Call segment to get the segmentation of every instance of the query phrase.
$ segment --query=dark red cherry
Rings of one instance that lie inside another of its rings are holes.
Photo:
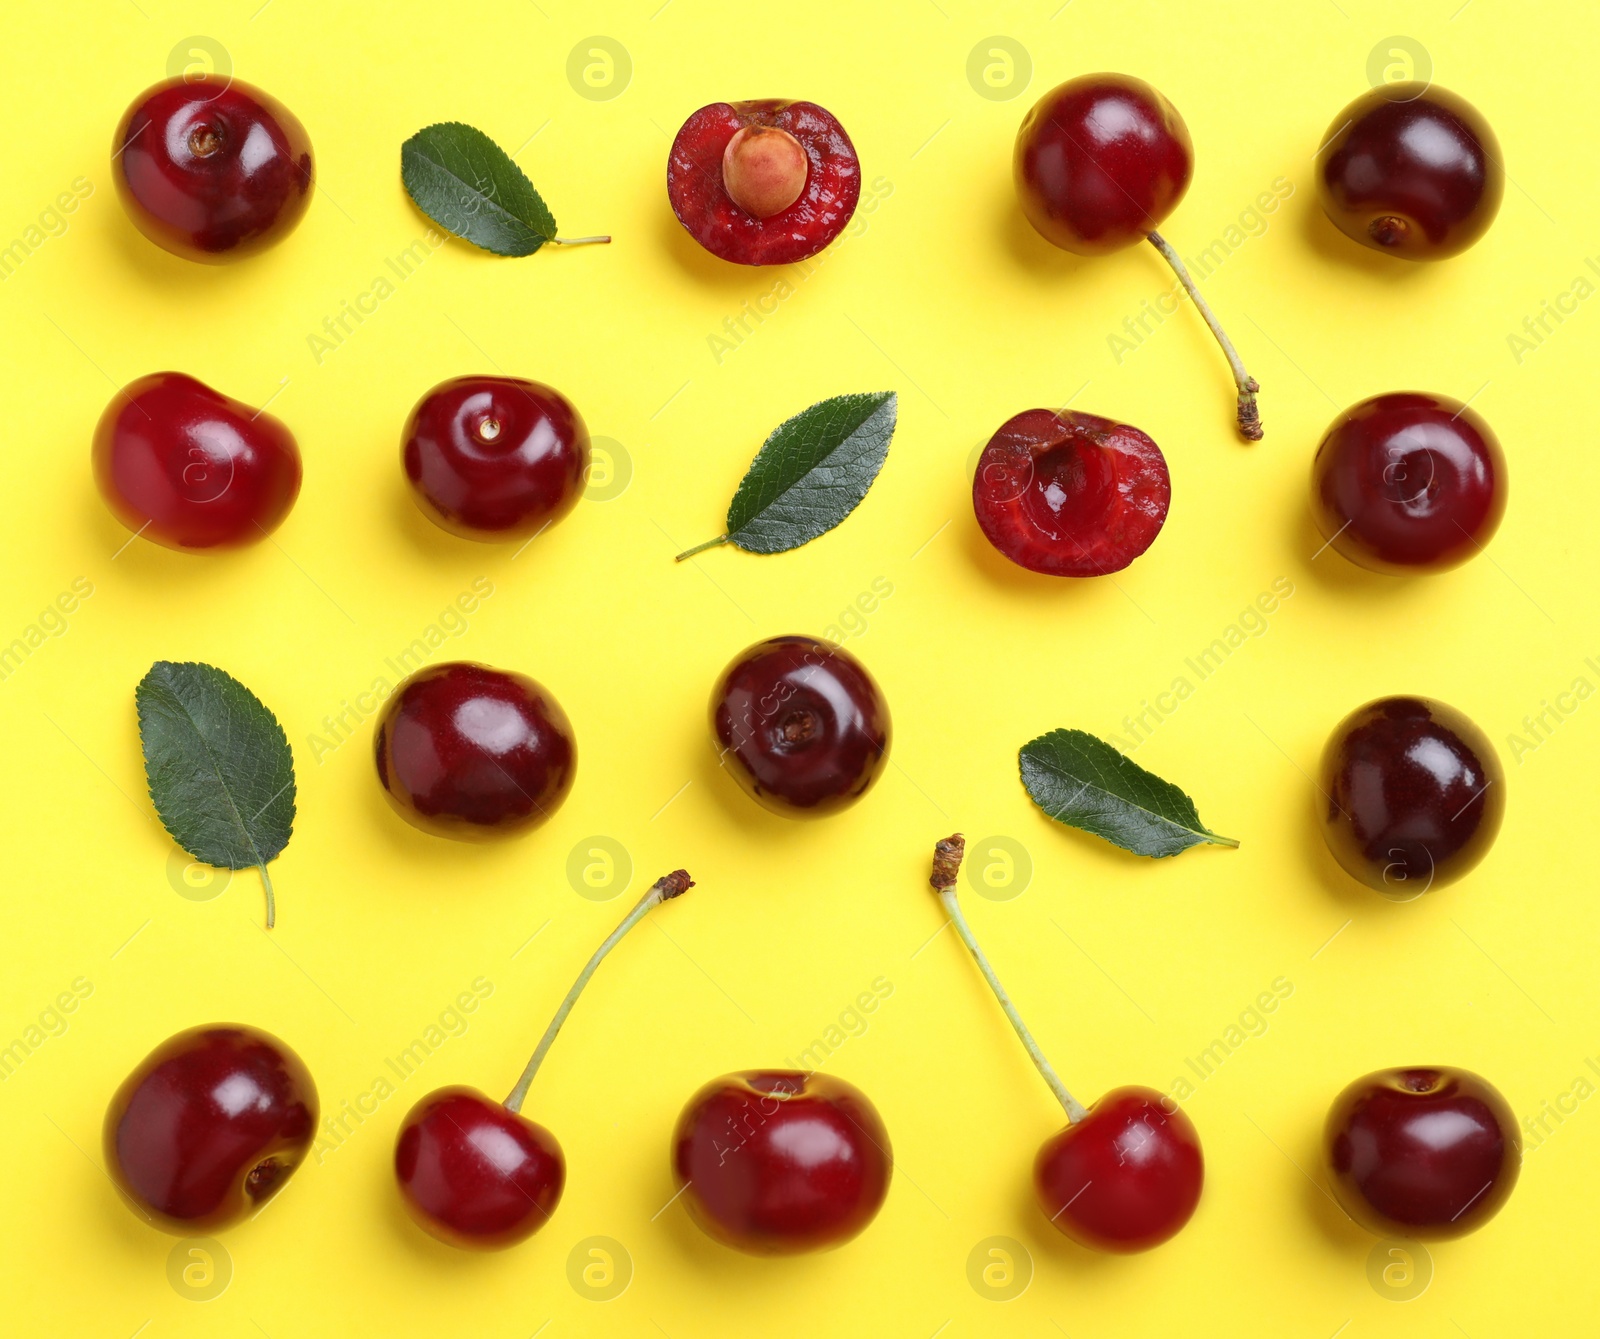
[[[166,547],[183,550],[231,549],[254,543],[274,531],[293,507],[301,485],[301,460],[295,438],[278,418],[226,396],[184,373],[153,373],[130,384],[111,401],[101,417],[93,439],[92,460],[97,486],[113,515],[132,531]]]
[[[414,1220],[427,1232],[450,1245],[471,1249],[497,1249],[516,1244],[540,1229],[557,1207],[565,1184],[565,1162],[559,1143],[548,1130],[471,1087],[451,1086],[429,1093],[412,1108],[401,1125],[395,1155],[395,1168],[403,1199]]]
[[[241,81],[208,75],[173,78],[146,91],[130,106],[116,129],[112,157],[113,180],[129,218],[147,238],[174,254],[196,261],[219,263],[259,252],[281,240],[297,225],[309,206],[315,176],[310,140],[300,121],[272,96]]]
[[[860,167],[853,145],[839,122],[826,110],[810,102],[766,99],[706,105],[691,115],[678,132],[669,154],[667,186],[670,203],[681,224],[697,242],[721,259],[747,265],[788,264],[808,258],[826,247],[850,223],[860,192]]]
[[[1184,196],[1192,176],[1193,150],[1187,127],[1173,105],[1147,82],[1129,76],[1103,73],[1079,76],[1050,90],[1027,114],[1017,136],[1013,164],[1018,195],[1027,218],[1042,235],[1057,246],[1084,256],[1107,253],[1147,240]]]
[[[1486,232],[1497,214],[1505,186],[1499,141],[1480,113],[1464,99],[1436,85],[1408,82],[1375,87],[1347,106],[1330,126],[1316,160],[1318,196],[1328,217],[1345,235],[1373,249],[1412,260],[1440,259],[1466,250]]]
[[[886,1196],[894,1163],[888,1135],[875,1107],[858,1088],[840,1079],[816,1073],[782,1070],[738,1072],[709,1082],[694,1095],[681,1113],[673,1137],[673,1173],[692,1218],[708,1235],[725,1244],[753,1254],[789,1254],[834,1247],[856,1236],[874,1219]]]
[[[1356,1223],[1381,1236],[1436,1240],[1462,1236],[1482,1226],[1499,1211],[1511,1194],[1520,1172],[1521,1140],[1515,1116],[1503,1095],[1490,1082],[1467,1070],[1442,1066],[1388,1069],[1369,1074],[1349,1085],[1334,1101],[1326,1121],[1323,1143],[1325,1164],[1336,1200]]]
[[[437,385],[413,409],[402,436],[402,463],[419,508],[437,525],[464,538],[487,541],[530,538],[571,512],[582,494],[590,461],[590,437],[582,419],[562,394],[542,383],[501,376],[463,376]]]
[[[875,681],[860,662],[835,644],[793,634],[769,639],[746,648],[724,670],[711,694],[710,730],[724,768],[752,798],[773,812],[789,817],[819,817],[847,808],[873,786],[886,763],[891,738],[889,709]]]
[[[1040,1207],[1055,1227],[1084,1246],[1101,1251],[1127,1253],[1151,1249],[1172,1237],[1189,1221],[1200,1199],[1205,1170],[1198,1133],[1190,1119],[1170,1098],[1143,1086],[1127,1086],[1112,1090],[1088,1108],[1087,1114],[1059,1131],[1041,1146],[1034,1164],[1034,1185]]]
[[[1312,466],[1312,509],[1317,526],[1330,545],[1359,566],[1391,574],[1439,571],[1461,564],[1487,544],[1500,524],[1507,500],[1506,464],[1499,442],[1483,418],[1460,401],[1439,395],[1405,391],[1368,398],[1341,414],[1323,437]]]
[[[216,1025],[179,1032],[152,1051],[116,1090],[105,1116],[103,1139],[106,1166],[115,1183],[155,1226],[182,1236],[197,1236],[228,1227],[251,1215],[285,1184],[312,1145],[318,1118],[318,1098],[310,1075],[300,1058],[281,1041],[262,1030],[240,1025]]]
[[[1324,838],[1337,861],[1353,877],[1392,898],[1406,900],[1459,879],[1480,862],[1499,832],[1505,805],[1505,778],[1499,759],[1485,734],[1462,713],[1440,702],[1418,697],[1388,697],[1369,702],[1346,717],[1332,734],[1322,754],[1319,804]]]
[[[998,551],[1027,569],[1055,576],[1093,577],[1123,570],[1152,544],[1164,524],[1170,500],[1170,480],[1164,456],[1152,439],[1134,427],[1084,413],[1035,409],[1014,416],[999,428],[981,454],[973,485],[973,503],[980,528]]]
[[[558,810],[572,786],[576,767],[575,739],[568,718],[550,693],[530,677],[469,662],[449,662],[423,668],[405,680],[383,706],[374,743],[379,780],[396,812],[426,833],[466,840],[485,840],[528,832]]]

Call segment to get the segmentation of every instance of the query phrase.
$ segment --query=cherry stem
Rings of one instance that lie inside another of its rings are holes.
[[[694,884],[687,872],[680,869],[658,879],[591,957],[562,1001],[517,1083],[502,1105],[513,1113],[519,1113],[534,1078],[577,999],[600,964],[621,939],[657,904],[679,896]]]
[[[563,246],[575,246],[591,244],[606,244],[612,241],[611,235],[597,235],[571,239],[559,238],[549,238],[552,244]]]
[[[725,534],[691,548],[677,555],[674,561],[681,562],[689,558],[712,548],[729,542],[730,536]]]
[[[1176,251],[1157,231],[1148,233],[1148,240],[1170,265],[1220,345],[1228,361],[1238,390],[1237,423],[1241,436],[1252,442],[1261,440],[1264,434],[1256,401],[1259,384],[1248,374],[1236,349],[1203,297],[1183,261]]]
[[[1084,1119],[1088,1112],[1068,1091],[1031,1034],[974,937],[957,900],[956,884],[965,849],[964,837],[958,833],[937,843],[929,883],[935,889],[953,925],[985,978],[1022,1044],[1042,1076],[1065,1110],[1069,1125]]]
[[[260,872],[265,891],[266,907],[266,929],[271,930],[275,925],[275,898],[273,885],[265,864],[264,863],[257,866]]]

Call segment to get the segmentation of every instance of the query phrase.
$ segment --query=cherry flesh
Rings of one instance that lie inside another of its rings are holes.
[[[522,1241],[542,1227],[558,1205],[565,1184],[565,1161],[559,1144],[548,1130],[473,1088],[453,1085],[428,1094],[412,1108],[401,1125],[395,1155],[395,1168],[403,1199],[414,1220],[432,1235],[450,1245],[470,1249],[499,1249]]]
[[[876,1108],[859,1088],[836,1077],[790,1070],[733,1072],[704,1085],[690,1100],[679,1117],[673,1137],[673,1173],[691,1217],[711,1238],[751,1254],[790,1254],[835,1247],[856,1236],[873,1220],[885,1200],[894,1163],[888,1135]]]
[[[101,415],[92,443],[92,465],[98,489],[113,515],[128,529],[168,548],[190,551],[239,548],[265,538],[283,522],[297,498],[302,478],[301,458],[294,437],[278,418],[224,395],[183,373],[165,372],[144,376],[122,390]]]
[[[1406,900],[1459,879],[1477,865],[1493,843],[1501,824],[1505,803],[1505,778],[1500,762],[1486,735],[1462,713],[1440,702],[1418,697],[1387,697],[1370,702],[1350,714],[1335,729],[1322,754],[1320,782],[1322,830],[1329,849],[1348,874],[1393,899]]]
[[[1323,1134],[1324,1161],[1336,1200],[1356,1223],[1380,1236],[1438,1240],[1462,1236],[1484,1225],[1507,1201],[1519,1176],[1522,1144],[1515,1116],[1503,1095],[1490,1082],[1467,1070],[1442,1066],[1388,1069],[1369,1074],[1344,1088],[1330,1109]]]
[[[262,1030],[240,1025],[216,1025],[190,1029],[170,1037],[147,1056],[118,1088],[108,1107],[103,1128],[104,1161],[113,1180],[141,1214],[158,1227],[181,1236],[195,1236],[228,1227],[253,1214],[283,1186],[311,1148],[318,1120],[318,1099],[312,1078],[300,1058],[281,1041]]]
[[[571,1009],[604,958],[653,907],[684,894],[694,883],[681,868],[657,880],[591,957],[561,1003],[517,1083],[502,1104],[475,1089],[458,1085],[439,1089],[424,1097],[406,1116],[397,1139],[394,1168],[404,1204],[417,1224],[440,1241],[462,1249],[492,1250],[514,1245],[539,1230],[556,1210],[565,1184],[565,1160],[558,1142],[548,1130],[519,1114],[531,1085]]]
[[[724,768],[753,799],[774,813],[793,818],[826,816],[852,805],[876,782],[886,763],[891,740],[890,712],[878,686],[860,661],[832,643],[804,636],[779,636],[749,646],[732,661],[719,678],[710,702],[711,733]]]
[[[1035,1192],[1042,1211],[1056,1228],[1082,1245],[1099,1251],[1126,1253],[1147,1250],[1171,1238],[1188,1222],[1200,1201],[1205,1167],[1198,1134],[1192,1122],[1171,1098],[1145,1087],[1129,1086],[1113,1089],[1094,1103],[1082,1119],[1068,1125],[1041,1145],[1033,1167]]]
[[[1023,212],[1035,229],[1050,243],[1080,255],[1104,255],[1147,240],[1167,261],[1222,348],[1236,382],[1238,431],[1248,441],[1263,437],[1256,397],[1259,388],[1209,307],[1177,251],[1156,231],[1187,192],[1193,169],[1193,147],[1185,123],[1171,103],[1148,83],[1123,74],[1099,73],[1077,77],[1052,89],[1031,108],[1018,131],[1013,158],[1014,181]]]
[[[272,96],[241,81],[208,75],[170,79],[149,89],[130,106],[118,126],[113,143],[113,180],[128,216],[147,238],[170,252],[194,261],[220,263],[254,254],[275,244],[295,228],[309,207],[314,180],[314,163],[309,137],[299,120]]]
[[[1067,1090],[1022,1019],[978,943],[961,909],[956,890],[965,851],[964,838],[958,833],[936,843],[929,881],[956,931],[1037,1069],[1066,1112],[1069,1124],[1040,1146],[1033,1168],[1034,1190],[1042,1211],[1061,1232],[1092,1250],[1127,1253],[1149,1249],[1173,1237],[1191,1218],[1203,1189],[1204,1169],[1199,1137],[1191,1121],[1171,1099],[1147,1087],[1127,1086],[1112,1090],[1086,1110]]]
[[[463,376],[437,385],[413,409],[402,436],[402,464],[419,508],[436,524],[458,536],[482,542],[530,538],[568,514],[582,495],[590,462],[590,438],[581,416],[559,392],[541,383],[503,376]]]
[[[1483,418],[1462,402],[1440,395],[1405,391],[1372,397],[1343,412],[1323,437],[1312,466],[1312,507],[1316,524],[1328,543],[1352,562],[1375,571],[1400,575],[1444,570],[1468,560],[1490,541],[1503,518],[1507,497],[1506,464],[1498,439]]]
[[[1164,524],[1170,501],[1170,479],[1165,459],[1154,441],[1134,427],[1084,413],[1035,409],[1014,416],[999,428],[981,454],[973,485],[974,510],[983,533],[1000,553],[1026,569],[1050,575],[1080,577],[1104,575],[1124,569],[1152,544]]]
[[[376,732],[375,753],[379,780],[393,808],[410,823],[431,834],[465,840],[487,840],[520,834],[540,825],[558,809],[572,787],[576,768],[576,747],[569,719],[549,692],[529,677],[471,662],[447,662],[420,670],[404,681],[385,704]]]
[[[1348,237],[1375,250],[1412,260],[1438,259],[1461,253],[1485,234],[1498,212],[1505,186],[1500,146],[1488,123],[1469,102],[1437,86],[1408,81],[1374,88],[1348,105],[1331,125],[1316,159],[1317,195],[1329,219]]]
[[[815,255],[835,239],[852,218],[859,198],[861,172],[855,149],[840,123],[826,110],[810,102],[768,99],[706,105],[691,115],[678,132],[669,154],[667,186],[670,203],[681,224],[698,243],[723,260],[748,265],[790,264]]]

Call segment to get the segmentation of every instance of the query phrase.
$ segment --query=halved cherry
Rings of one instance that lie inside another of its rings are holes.
[[[1000,553],[1029,570],[1051,575],[1079,577],[1103,575],[1123,570],[1151,545],[1163,526],[1170,502],[1170,479],[1165,459],[1153,440],[1137,428],[1085,413],[1036,409],[1016,414],[999,428],[982,452],[973,485],[974,509],[983,533]]]

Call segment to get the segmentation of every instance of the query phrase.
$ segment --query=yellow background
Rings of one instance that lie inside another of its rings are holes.
[[[1376,1066],[1444,1061],[1484,1072],[1524,1118],[1571,1088],[1597,1050],[1591,759],[1600,706],[1584,705],[1515,763],[1505,742],[1596,655],[1594,379],[1600,304],[1582,305],[1519,363],[1506,337],[1581,276],[1595,236],[1593,14],[1507,3],[856,3],[402,4],[112,1],[12,8],[0,59],[0,241],[19,237],[81,175],[93,194],[0,285],[5,434],[0,641],[10,642],[80,576],[95,592],[0,688],[4,845],[0,1044],[23,1033],[80,976],[93,994],[0,1085],[0,1290],[8,1333],[92,1335],[897,1335],[1522,1335],[1590,1325],[1600,1104],[1574,1101],[1491,1226],[1432,1251],[1432,1286],[1401,1304],[1368,1284],[1369,1237],[1341,1221],[1318,1185],[1317,1130],[1336,1090]],[[171,1243],[121,1207],[101,1169],[99,1126],[110,1091],[156,1041],[199,1022],[246,1020],[282,1036],[309,1062],[328,1114],[354,1098],[478,976],[494,987],[469,1024],[256,1220],[225,1235],[232,1283],[204,1305],[168,1284]],[[1058,1068],[1083,1100],[1130,1081],[1165,1088],[1280,976],[1294,993],[1187,1101],[1209,1161],[1203,1204],[1175,1241],[1142,1258],[1094,1258],[1053,1233],[1030,1202],[1030,1159],[1061,1118],[952,935],[924,883],[932,841],[955,828],[1022,844],[1032,881],[1009,901],[962,894],[979,935]],[[893,992],[826,1064],[874,1098],[894,1139],[898,1175],[878,1221],[838,1253],[764,1262],[713,1246],[668,1199],[667,1133],[685,1097],[708,1077],[797,1055],[882,976]],[[1164,231],[1192,257],[1284,177],[1294,192],[1205,285],[1263,388],[1264,444],[1234,440],[1225,365],[1192,310],[1178,312],[1118,364],[1107,337],[1171,282],[1147,247],[1085,262],[1048,248],[1019,217],[1010,180],[1011,142],[1027,106],[1062,78],[1105,67],[1147,77],[1181,109],[1197,146],[1195,183]],[[548,827],[515,843],[474,848],[421,836],[387,811],[372,774],[369,722],[318,761],[310,738],[479,577],[495,590],[444,652],[530,672],[565,704],[581,744],[577,787]],[[315,142],[320,193],[297,233],[259,259],[212,269],[167,256],[136,234],[114,199],[107,150],[118,116],[199,34],[299,115]],[[1408,905],[1388,904],[1338,873],[1313,826],[1310,773],[1329,728],[1358,702],[1392,691],[1434,694],[1476,718],[1503,751],[1511,798],[1498,846],[1470,879]],[[841,117],[881,195],[871,216],[720,363],[708,339],[784,276],[715,262],[680,231],[662,189],[669,137],[704,102],[774,95],[814,99]],[[1487,558],[1422,581],[1368,578],[1320,547],[1306,515],[1308,461],[1337,408],[1401,387],[1470,397],[1505,442],[1513,502]],[[283,418],[305,453],[305,490],[275,541],[227,558],[191,558],[127,539],[94,494],[87,442],[114,385],[178,368]],[[569,1188],[549,1227],[515,1251],[470,1257],[428,1241],[402,1216],[388,1163],[409,1104],[444,1082],[507,1090],[577,967],[651,877],[682,863],[700,886],[635,932],[583,999],[528,1100],[567,1150]],[[275,873],[281,928],[266,937],[256,876],[195,901],[145,798],[131,692],[154,658],[209,660],[238,675],[278,713],[296,749],[300,816]],[[524,552],[454,540],[421,519],[396,467],[399,429],[415,399],[446,376],[500,370],[554,383],[632,463],[622,495],[588,503]],[[1409,268],[1345,243],[1315,205],[1311,157],[1337,111],[1364,89],[1376,64],[1425,59],[1497,129],[1513,183],[1488,238],[1458,260]],[[847,643],[881,680],[895,716],[893,765],[864,803],[820,825],[769,818],[718,774],[702,717],[716,671],[757,637],[829,629],[879,580],[893,589]],[[1015,570],[982,541],[967,496],[972,451],[1004,418],[1079,393],[1074,406],[1137,423],[1164,447],[1173,474],[1173,509],[1154,548],[1116,580],[1057,582]],[[1059,724],[1111,735],[1280,577],[1294,596],[1137,751],[1243,846],[1146,863],[1046,821],[1016,782],[1017,745]],[[448,243],[318,364],[307,339],[427,229],[399,185],[400,141],[437,119],[470,121],[518,155],[568,234],[614,233],[615,244],[510,261]],[[765,559],[723,549],[676,567],[673,552],[711,535],[750,457],[776,422],[827,394],[896,388],[901,422],[882,478],[847,524],[797,553]],[[596,834],[622,843],[636,868],[627,898],[589,901],[568,884],[568,853]],[[592,1301],[567,1281],[573,1247],[598,1235],[623,1245],[633,1278],[615,1301]],[[633,70],[619,97],[580,97],[567,55],[594,33],[622,44]],[[1009,100],[978,95],[968,54],[996,33],[1029,52],[1032,82]],[[1002,1304],[969,1283],[968,1256],[994,1235],[1021,1243],[1028,1290]]]

